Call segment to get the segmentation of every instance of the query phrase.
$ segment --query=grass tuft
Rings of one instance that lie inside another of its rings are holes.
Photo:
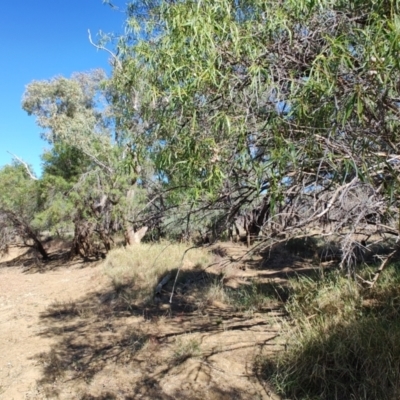
[[[241,286],[236,289],[226,288],[228,296],[230,300],[229,302],[237,311],[241,311],[252,312],[259,311],[271,304],[273,300],[269,289],[269,285],[253,282],[249,285]]]
[[[254,282],[248,285],[242,285],[237,288],[226,287],[220,280],[214,280],[208,287],[204,295],[205,303],[210,304],[217,302],[222,303],[231,307],[237,311],[248,312],[253,312],[262,310],[263,308],[271,305],[274,300],[271,294],[271,285],[262,284]]]
[[[182,258],[188,247],[183,244],[174,244],[163,243],[159,244],[142,244],[126,248],[120,248],[112,250],[108,255],[103,265],[104,271],[111,279],[115,291],[125,297],[128,302],[134,301],[135,299],[144,301],[148,300],[153,296],[155,288],[160,281],[168,272],[181,266],[182,262]],[[183,260],[183,267],[187,268],[196,266],[200,267],[208,265],[211,260],[211,256],[204,249],[198,248],[187,252]]]
[[[175,343],[173,345],[172,363],[176,365],[182,363],[190,358],[197,357],[201,356],[201,345],[199,340],[189,335],[183,335],[185,336],[180,336],[175,339]]]

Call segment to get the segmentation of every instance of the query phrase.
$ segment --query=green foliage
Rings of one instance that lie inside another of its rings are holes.
[[[39,198],[39,186],[38,181],[32,179],[28,174],[24,165],[17,163],[11,165],[7,165],[0,169],[0,209],[11,212],[30,221],[34,218],[34,214],[38,210]]]
[[[259,194],[261,186],[268,187],[272,202],[280,203],[288,187],[321,182],[330,174],[329,184],[342,183],[355,175],[366,181],[375,181],[370,165],[381,165],[383,154],[397,151],[399,125],[397,108],[399,68],[397,53],[398,41],[398,2],[368,2],[296,1],[282,2],[214,0],[173,2],[163,1],[133,3],[128,6],[127,33],[120,43],[121,67],[115,68],[112,79],[115,107],[120,109],[119,124],[141,149],[151,145],[150,155],[166,184],[184,187],[186,195],[198,200],[206,191],[215,197],[229,179],[237,190],[247,189],[246,200],[251,201]],[[128,132],[134,118],[140,118],[144,136]],[[398,191],[398,182],[388,177],[394,190]],[[292,181],[282,186],[282,179],[292,175]]]
[[[106,92],[103,88],[106,77],[104,72],[100,70],[95,70],[88,73],[75,73],[70,79],[59,77],[46,81],[33,81],[28,85],[24,95],[22,105],[24,110],[30,115],[35,115],[37,124],[46,130],[41,135],[54,147],[44,155],[44,166],[48,169],[57,169],[52,173],[74,175],[84,166],[95,165],[103,169],[104,173],[113,174],[117,159],[120,155],[119,149],[112,144],[112,115],[107,105]]]
[[[329,234],[344,229],[348,235],[342,237],[342,265],[351,265],[357,244],[353,243],[352,232],[369,234],[372,224],[380,235],[388,226],[392,234],[398,233],[400,187],[398,178],[399,130],[399,5],[397,1],[311,1],[211,0],[174,2],[158,0],[130,2],[127,8],[126,31],[118,43],[118,61],[106,86],[114,115],[119,143],[129,143],[139,159],[149,161],[160,195],[159,203],[153,203],[164,219],[164,227],[176,238],[183,229],[188,234],[191,224],[205,225],[215,238],[238,216],[246,216],[259,206],[262,193],[269,208],[264,221],[252,221],[267,237],[284,233],[288,239],[306,235],[322,221],[332,221]]]
[[[172,222],[175,210],[179,221],[187,222],[196,213],[202,216],[196,220],[226,223],[260,205],[260,192],[267,196],[270,216],[277,215],[315,188],[325,192],[325,199],[314,197],[309,220],[304,222],[302,212],[292,209],[290,214],[298,223],[298,231],[327,215],[327,204],[335,203],[343,214],[349,215],[349,210],[344,208],[347,184],[368,186],[374,193],[368,197],[381,222],[395,229],[392,221],[399,218],[397,166],[399,119],[399,9],[397,1],[295,1],[227,0],[177,1],[133,1],[127,5],[126,31],[118,41],[112,76],[108,80],[103,71],[75,74],[69,79],[61,77],[28,85],[23,101],[23,107],[45,131],[42,135],[54,146],[44,157],[46,174],[64,179],[73,189],[67,190],[69,201],[84,219],[103,222],[112,218],[131,224],[134,220],[153,224],[163,218]],[[343,223],[348,229],[362,231],[369,222],[357,210],[367,210],[365,197],[359,196],[353,215]],[[134,185],[146,191],[147,206],[135,211],[129,210]],[[105,194],[109,210],[104,219],[92,209]],[[46,198],[65,197],[65,184],[58,179],[59,195]],[[351,259],[350,250],[345,250],[343,258]],[[351,243],[343,243],[342,248],[352,249]],[[286,229],[285,222],[277,224]]]
[[[75,183],[83,172],[87,169],[90,164],[90,161],[86,155],[76,147],[69,146],[65,143],[60,142],[56,142],[51,149],[46,151],[42,154],[43,170],[43,175],[56,176],[60,177],[67,182],[71,183]]]
[[[43,136],[53,146],[42,155],[44,171],[40,182],[41,192],[42,211],[36,215],[36,221],[44,228],[58,233],[75,230],[76,249],[85,245],[89,250],[95,247],[86,243],[94,240],[97,234],[109,250],[111,231],[119,230],[128,225],[136,216],[138,203],[144,200],[140,189],[134,188],[141,171],[141,164],[147,167],[146,160],[139,160],[134,145],[120,137],[115,127],[117,117],[107,99],[111,94],[104,72],[98,70],[87,73],[75,73],[70,79],[59,77],[46,81],[35,81],[29,84],[23,98],[23,107],[28,113],[36,116],[38,125],[45,129]]]
[[[46,260],[48,256],[38,236],[38,227],[35,223],[35,214],[40,211],[40,196],[39,183],[28,171],[29,166],[18,163],[12,165],[7,165],[0,170],[0,250],[7,249],[8,244],[22,241],[25,245],[34,247],[41,255]]]

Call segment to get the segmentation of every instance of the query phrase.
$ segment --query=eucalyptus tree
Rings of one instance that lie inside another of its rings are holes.
[[[54,143],[50,149],[45,150],[41,157],[42,159],[42,175],[39,182],[40,192],[41,211],[36,216],[36,220],[40,221],[41,226],[52,234],[61,237],[67,236],[74,230],[73,217],[76,210],[76,206],[74,201],[75,193],[74,187],[78,182],[81,176],[86,173],[88,168],[90,168],[90,161],[87,156],[77,149],[59,141]]]
[[[111,232],[122,227],[130,234],[126,235],[128,243],[133,234],[132,217],[134,220],[133,199],[134,188],[140,171],[139,161],[130,143],[119,141],[115,127],[115,118],[107,99],[107,89],[106,76],[102,70],[96,70],[89,73],[75,73],[70,79],[59,77],[44,81],[34,81],[27,86],[23,101],[23,108],[31,115],[35,115],[39,126],[44,129],[42,136],[51,145],[51,149],[43,155],[44,165],[43,186],[47,187],[45,199],[46,206],[40,218],[53,222],[74,224],[73,253],[88,257],[97,252],[92,238],[97,235],[107,252],[111,247]]]

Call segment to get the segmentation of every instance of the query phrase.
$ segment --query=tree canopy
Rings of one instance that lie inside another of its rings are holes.
[[[314,226],[323,224],[326,234],[341,235],[343,264],[351,264],[353,250],[363,244],[353,235],[398,234],[399,208],[398,200],[399,130],[399,3],[394,0],[355,1],[305,0],[294,1],[228,0],[174,1],[134,1],[127,5],[125,33],[119,37],[112,59],[113,70],[109,78],[101,71],[74,74],[70,79],[59,77],[29,84],[23,99],[23,108],[35,117],[52,149],[44,155],[45,181],[58,183],[52,188],[65,200],[65,193],[83,220],[100,221],[104,229],[104,214],[118,226],[139,228],[146,225],[161,232],[189,231],[200,224],[216,238],[235,220],[242,218],[250,235],[257,236],[262,232],[265,245],[291,237],[310,235]],[[141,207],[132,209],[133,189],[143,194]]]
[[[19,163],[15,163],[12,165],[8,165],[0,169],[0,252],[7,250],[9,244],[21,241],[23,245],[33,247],[37,249],[45,260],[48,256],[39,238],[40,224],[37,220],[37,215],[40,210],[40,193],[38,181],[32,179],[25,167]]]
[[[397,235],[397,229],[386,229],[392,220],[398,220],[398,181],[399,63],[398,59],[399,5],[397,1],[287,1],[281,2],[251,1],[176,1],[136,2],[129,7],[127,25],[131,31],[122,39],[120,64],[116,65],[112,79],[116,91],[115,102],[125,109],[121,123],[127,126],[138,116],[147,128],[143,137],[135,137],[137,146],[151,147],[151,156],[158,172],[169,185],[183,186],[187,194],[219,203],[231,216],[243,208],[251,208],[266,195],[272,214],[288,217],[286,222],[280,222],[280,230],[295,236],[322,219],[335,221],[333,232],[343,228],[365,233],[368,225],[374,224],[377,231],[387,230]]]

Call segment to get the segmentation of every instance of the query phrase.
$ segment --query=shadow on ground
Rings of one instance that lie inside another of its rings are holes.
[[[281,349],[283,344],[279,341],[280,321],[285,318],[281,305],[290,295],[290,287],[284,283],[289,277],[320,273],[325,269],[337,266],[337,250],[332,243],[321,245],[316,240],[283,242],[257,257],[249,257],[237,267],[233,274],[229,275],[224,268],[181,270],[174,286],[177,270],[171,271],[171,278],[160,291],[145,302],[139,302],[137,289],[131,284],[104,287],[100,292],[86,293],[78,300],[52,304],[41,316],[41,335],[53,342],[50,350],[35,356],[34,360],[41,367],[42,375],[38,383],[48,397],[94,399],[238,399],[271,398],[264,377],[260,379],[254,367],[254,360],[260,355],[270,355]],[[215,294],[210,298],[210,289],[217,291],[223,289],[224,297]],[[220,248],[217,253],[222,259],[228,255]],[[54,255],[54,265],[60,262],[61,255]],[[237,286],[231,286],[231,280],[236,280]],[[236,264],[233,257],[228,260]],[[379,249],[384,254],[386,249]]]
[[[88,266],[92,266],[101,260],[101,258],[95,259],[96,258],[84,260],[76,256],[72,261],[71,259],[69,250],[63,249],[49,252],[49,258],[44,261],[34,248],[28,248],[25,252],[10,260],[6,261],[0,262],[0,268],[23,268],[25,273],[31,274],[38,273],[44,273],[62,268],[64,268],[67,264],[70,266],[75,265],[79,265],[83,268]]]
[[[53,304],[40,316],[42,328],[40,335],[55,341],[50,350],[34,357],[35,362],[41,366],[42,376],[37,385],[50,397],[62,397],[68,387],[83,399],[224,399],[241,399],[266,398],[267,389],[252,369],[252,361],[260,352],[271,353],[279,348],[276,320],[283,315],[275,289],[271,283],[260,284],[256,289],[260,295],[269,296],[270,302],[259,310],[251,310],[246,301],[255,290],[253,285],[236,290],[241,294],[237,304],[216,306],[205,294],[211,286],[222,279],[221,275],[210,273],[203,270],[181,271],[170,303],[173,281],[168,282],[160,293],[145,303],[137,303],[133,287],[127,285],[87,294],[77,301]],[[239,365],[244,365],[247,356],[249,364],[245,371],[235,371],[235,356]]]
[[[315,237],[307,237],[305,238],[291,239],[284,242],[279,242],[266,250],[259,252],[262,258],[262,262],[251,262],[251,268],[260,271],[265,270],[269,271],[267,277],[272,279],[277,278],[284,278],[286,279],[298,276],[312,275],[317,272],[322,273],[327,270],[339,267],[342,256],[340,245],[337,240],[325,240]],[[386,256],[392,252],[394,244],[392,241],[386,241],[381,243],[365,242],[355,249],[353,263],[354,261],[356,269],[366,264],[371,265],[375,265],[381,258]]]

